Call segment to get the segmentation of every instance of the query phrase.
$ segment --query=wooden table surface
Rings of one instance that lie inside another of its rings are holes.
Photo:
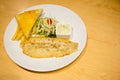
[[[0,0],[0,80],[120,80],[120,0]],[[8,24],[15,15],[21,11],[27,8],[35,5],[39,5],[40,4],[56,4],[64,6],[72,10],[78,14],[83,20],[86,26],[88,35],[87,43],[85,49],[77,60],[68,66],[59,70],[51,72],[43,73],[30,72],[18,66],[8,57],[3,44],[4,33]]]

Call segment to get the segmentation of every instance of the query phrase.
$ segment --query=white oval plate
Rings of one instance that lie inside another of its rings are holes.
[[[44,4],[46,5],[39,5],[28,8],[25,10],[24,11],[37,9],[42,8],[44,9],[43,13],[45,13],[44,17],[45,16],[50,17],[54,17],[61,23],[65,23],[70,25],[73,29],[71,40],[78,43],[79,44],[78,46],[78,50],[70,55],[58,58],[32,58],[22,53],[22,48],[21,50],[19,43],[21,42],[16,41],[12,41],[11,39],[15,32],[17,25],[17,23],[14,17],[8,25],[4,36],[4,42],[5,48],[9,57],[17,64],[22,67],[29,70],[34,71],[40,72],[44,72],[56,70],[64,67],[73,62],[80,54],[84,48],[86,43],[87,35],[85,26],[83,22],[79,16],[72,11],[67,8],[66,8],[62,6],[49,4]]]

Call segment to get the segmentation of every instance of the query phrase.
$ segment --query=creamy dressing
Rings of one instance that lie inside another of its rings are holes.
[[[71,27],[67,24],[58,24],[56,30],[56,34],[58,38],[69,38],[71,34]]]

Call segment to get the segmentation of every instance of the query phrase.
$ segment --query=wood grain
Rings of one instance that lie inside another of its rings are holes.
[[[120,0],[50,0],[4,0],[0,0],[0,48],[0,80],[50,80],[120,80]],[[88,38],[86,46],[84,50],[78,59],[68,66],[62,69],[56,71],[44,73],[37,73],[28,71],[16,65],[7,55],[6,51],[5,51],[3,42],[4,34],[6,28],[11,19],[19,12],[31,6],[37,5],[39,4],[58,4],[69,8],[78,14],[83,20],[86,26],[88,34]]]

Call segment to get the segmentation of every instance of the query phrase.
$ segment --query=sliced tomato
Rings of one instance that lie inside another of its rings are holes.
[[[49,18],[47,20],[48,25],[52,25],[52,20],[53,19]]]

